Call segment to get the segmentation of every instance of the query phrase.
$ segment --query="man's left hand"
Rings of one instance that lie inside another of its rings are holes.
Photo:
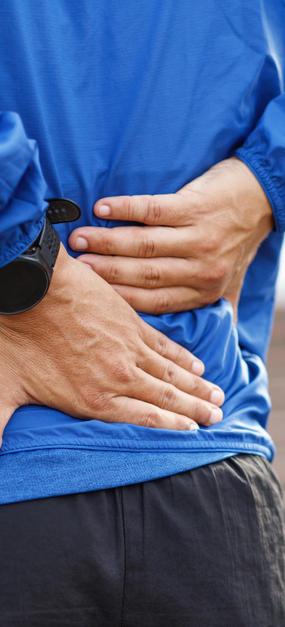
[[[205,173],[173,194],[110,197],[101,199],[94,206],[95,215],[106,219],[132,221],[146,225],[111,228],[83,227],[74,230],[69,241],[71,248],[87,253],[80,256],[80,261],[87,263],[102,277],[114,287],[135,310],[155,314],[182,311],[210,304],[222,297],[229,299],[236,310],[245,273],[259,246],[273,227],[272,211],[268,200],[258,181],[245,164],[234,157],[217,164]]]

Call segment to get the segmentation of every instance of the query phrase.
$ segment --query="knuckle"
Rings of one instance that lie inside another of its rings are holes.
[[[161,217],[162,213],[162,209],[160,204],[157,198],[153,195],[148,195],[147,198],[146,206],[145,219],[146,222],[152,224],[156,224],[160,222]]]
[[[102,234],[100,241],[100,245],[105,254],[111,254],[112,252],[112,243],[108,234]]]
[[[196,306],[199,307],[204,307],[216,301],[213,299],[212,301],[209,295],[211,293],[209,289],[207,291],[205,290],[201,291],[199,295],[199,299]]]
[[[209,270],[207,274],[208,275],[204,274],[203,279],[203,287],[200,291],[199,298],[200,306],[205,306],[214,303],[218,300],[223,296],[224,286],[224,282],[219,280],[220,281],[214,280],[213,276]]]
[[[155,266],[148,266],[143,269],[142,273],[144,282],[153,286],[159,285],[160,281],[160,273],[159,269],[154,267]]]
[[[199,275],[201,283],[205,289],[210,289],[223,283],[227,277],[228,273],[228,265],[225,259],[217,258],[213,255],[212,259],[206,261],[200,271]]]
[[[201,240],[200,249],[204,256],[207,255],[211,254],[213,251],[213,249],[212,244],[210,239],[204,239],[202,242]]]
[[[175,389],[170,385],[166,385],[162,393],[160,405],[162,409],[164,409],[168,408],[173,405],[174,402],[176,397]]]
[[[164,355],[167,349],[167,339],[163,335],[159,335],[158,339],[157,337],[156,349],[155,349],[158,354],[163,355]]]
[[[161,294],[157,295],[154,300],[153,309],[155,314],[158,314],[163,313],[169,311],[170,307],[170,300],[166,291],[167,290],[162,290]]]
[[[218,247],[218,244],[217,239],[213,234],[203,239],[203,242],[201,246],[203,250],[204,253],[209,254],[210,254],[216,251]]]
[[[188,430],[192,427],[189,426],[197,423],[194,423],[196,422],[189,419],[180,418],[180,417],[176,419],[175,424],[175,429],[182,430]]]
[[[200,271],[199,277],[201,285],[205,287],[205,289],[208,289],[212,284],[213,280],[212,269],[212,265],[208,263],[203,265],[203,267]]]
[[[159,413],[153,410],[151,410],[143,416],[140,420],[140,426],[146,427],[153,428],[158,426],[159,418]]]
[[[112,365],[112,373],[115,380],[116,381],[122,384],[129,384],[133,383],[135,377],[133,368],[126,364],[121,362],[114,362]]]
[[[172,384],[175,384],[176,379],[176,375],[174,366],[170,363],[172,362],[168,362],[165,367],[164,373],[163,375],[163,379],[168,382]]]
[[[83,395],[84,405],[89,409],[96,410],[100,411],[105,408],[105,407],[108,402],[108,395],[104,392],[97,391],[91,388],[87,389],[89,390],[85,390]]]
[[[191,379],[191,393],[195,395],[197,395],[201,393],[203,386],[199,380],[198,377],[192,376]]]
[[[130,220],[133,218],[134,211],[133,210],[134,200],[135,200],[133,196],[127,195],[125,198],[125,208],[127,216],[127,219]]]
[[[118,280],[119,276],[118,267],[113,263],[111,263],[107,269],[106,276],[106,278],[107,282],[112,283],[116,283]]]
[[[206,404],[208,403],[204,402],[201,401],[197,403],[196,412],[196,419],[199,423],[203,424],[207,423],[210,417],[210,407]]]
[[[216,262],[216,263],[212,265],[210,272],[210,277],[212,282],[216,282],[218,283],[222,282],[225,278],[227,274],[227,265],[225,261],[221,259]]]
[[[191,410],[191,418],[197,421],[200,421],[201,419],[201,405],[200,403],[196,398],[192,399]]]
[[[191,386],[191,393],[198,398],[201,399],[207,400],[212,389],[212,388],[207,381],[206,381],[200,377],[195,375],[192,375]]]
[[[178,363],[181,362],[184,354],[184,351],[182,347],[177,344],[177,345],[174,346],[173,351],[173,358],[174,362]]]
[[[222,293],[221,289],[213,288],[215,289],[212,288],[205,297],[205,305],[209,304],[213,304],[219,300],[221,298],[222,294]]]
[[[138,256],[144,258],[146,258],[144,257],[150,258],[154,256],[155,249],[155,245],[153,240],[152,240],[148,237],[144,236],[138,247]]]

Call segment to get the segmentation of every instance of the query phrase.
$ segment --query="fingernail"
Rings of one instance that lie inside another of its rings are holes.
[[[221,421],[223,415],[221,410],[217,408],[213,408],[215,409],[212,409],[211,414],[209,421],[210,424],[214,424]]]
[[[88,242],[85,238],[81,237],[78,237],[75,242],[74,247],[75,249],[80,250],[86,250],[88,247]]]
[[[199,426],[197,424],[193,423],[192,422],[189,426],[189,430],[193,431],[197,431],[199,428]]]
[[[194,360],[192,364],[192,371],[194,374],[201,375],[204,373],[204,365],[201,361],[195,360]]]
[[[111,214],[111,209],[109,206],[105,205],[100,205],[102,206],[96,207],[96,214],[100,216],[105,217]]]
[[[223,404],[224,400],[224,395],[222,391],[217,389],[216,389],[214,390],[213,390],[210,396],[210,401],[214,404],[219,405]]]

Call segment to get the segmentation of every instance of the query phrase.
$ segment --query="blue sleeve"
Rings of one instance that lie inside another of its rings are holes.
[[[267,106],[256,127],[250,134],[242,147],[237,150],[236,156],[244,162],[248,166],[259,181],[265,192],[272,207],[275,222],[276,230],[280,232],[285,232],[285,93],[272,100]]]
[[[46,205],[44,198],[46,187],[39,161],[38,148],[36,142],[27,138],[22,122],[17,113],[9,112],[0,112],[0,267],[4,266],[29,247],[39,234],[43,224]]]

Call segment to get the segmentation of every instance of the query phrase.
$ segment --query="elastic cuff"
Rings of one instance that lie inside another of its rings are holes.
[[[7,245],[5,249],[5,253],[0,256],[0,268],[15,260],[18,256],[27,250],[32,243],[36,240],[42,229],[44,224],[45,216],[44,214],[40,220],[36,222],[31,224],[28,235],[25,233],[23,233],[23,238],[19,239],[11,245]]]
[[[275,230],[279,232],[285,232],[285,195],[284,190],[278,189],[278,185],[272,176],[268,173],[268,169],[262,164],[258,158],[246,149],[240,148],[235,152],[235,156],[245,163],[257,179],[266,195],[271,205],[275,224]]]

